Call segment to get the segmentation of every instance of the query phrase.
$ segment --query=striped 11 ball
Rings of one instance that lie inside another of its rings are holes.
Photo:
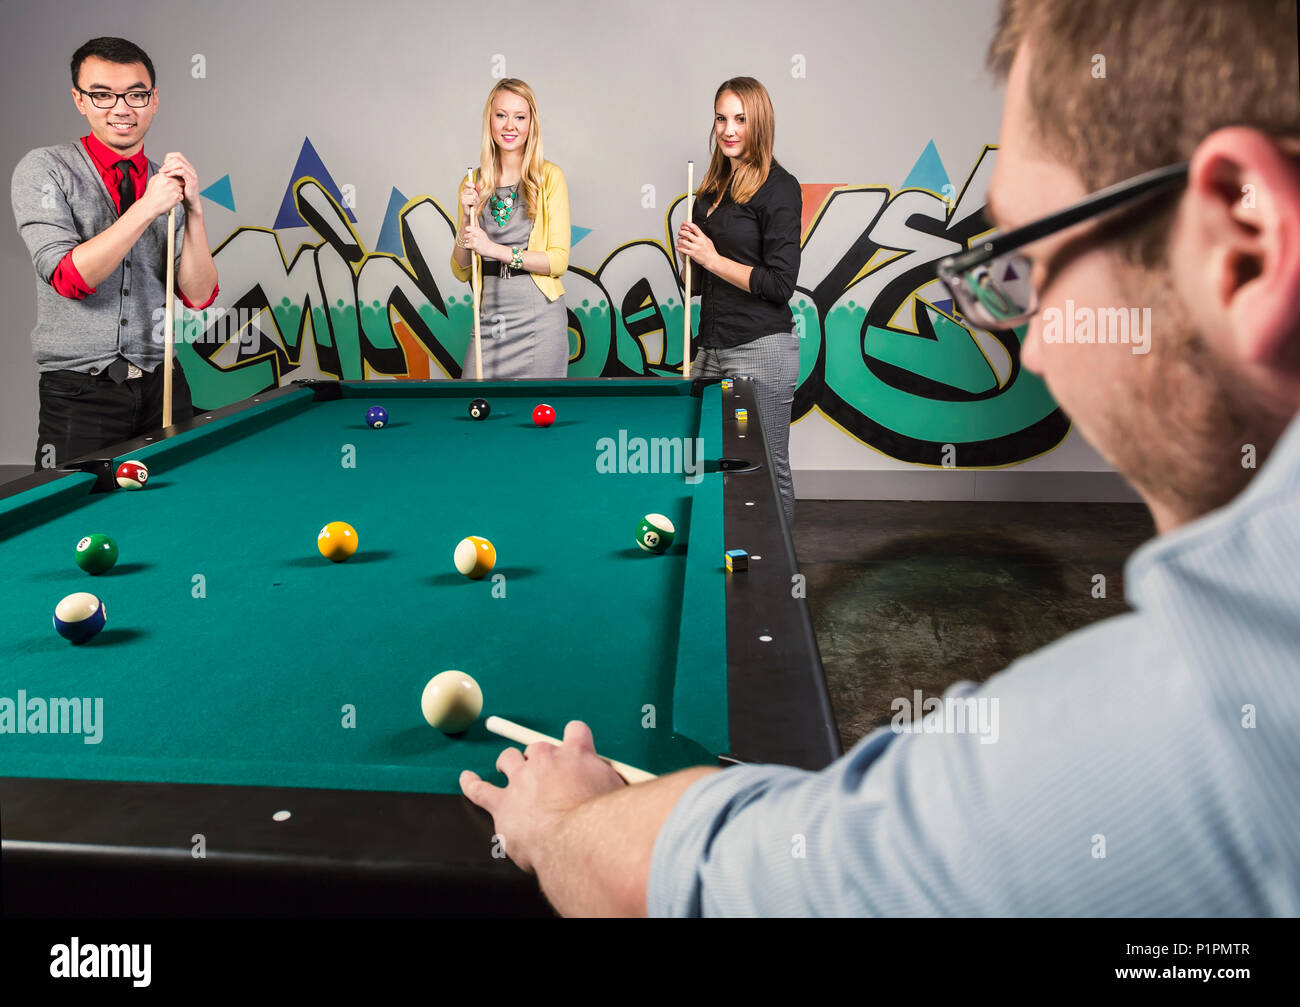
[[[653,554],[663,554],[671,545],[675,535],[675,528],[672,522],[663,514],[654,513],[646,515],[639,523],[636,532],[636,543],[642,549]]]
[[[535,425],[542,427],[548,427],[554,423],[556,416],[554,408],[547,404],[543,403],[535,407],[532,415]]]
[[[147,467],[137,460],[128,460],[121,463],[116,470],[116,480],[119,486],[125,489],[136,490],[142,489],[146,485],[149,475]]]
[[[366,421],[369,427],[373,429],[381,429],[387,425],[389,417],[386,409],[381,406],[372,406],[367,410],[366,417]]]

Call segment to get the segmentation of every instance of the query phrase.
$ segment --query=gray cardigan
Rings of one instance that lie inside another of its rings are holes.
[[[12,176],[12,201],[18,230],[32,257],[36,276],[37,322],[32,334],[33,351],[40,371],[63,369],[91,372],[103,371],[119,354],[148,371],[162,363],[165,295],[166,214],[160,216],[147,228],[124,261],[83,300],[68,298],[58,294],[49,283],[56,266],[71,249],[108,228],[119,218],[111,196],[83,144],[78,142],[36,149],[23,156]],[[177,207],[175,255],[178,272],[184,227],[184,205]],[[149,161],[148,176],[156,174],[159,165]],[[184,308],[177,296],[176,317]]]

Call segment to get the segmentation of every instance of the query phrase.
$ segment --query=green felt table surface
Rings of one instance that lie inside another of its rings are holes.
[[[308,389],[282,396],[135,452],[152,470],[147,489],[89,494],[90,475],[73,475],[0,502],[0,599],[9,629],[0,654],[0,775],[450,792],[466,767],[495,780],[494,760],[504,743],[477,724],[457,739],[425,725],[418,701],[427,680],[444,669],[463,669],[481,683],[488,712],[557,736],[574,717],[591,723],[601,753],[657,773],[709,760],[727,744],[726,676],[721,474],[603,473],[596,464],[602,438],[702,438],[704,458],[719,454],[721,402],[716,385],[693,397],[684,382],[611,382],[522,387],[486,383],[383,387],[343,385],[338,401],[316,401]],[[73,734],[17,732],[32,724],[33,699],[102,699],[102,734],[97,745]],[[108,627],[88,644],[73,646],[54,633],[50,618],[60,597],[89,590],[105,603]],[[456,542],[470,533],[490,538],[497,550],[496,577],[470,582],[451,563]],[[111,572],[90,577],[73,562],[77,540],[97,531],[114,537],[121,557]],[[633,542],[639,518],[656,510],[672,518],[678,537],[666,556],[646,555]],[[317,531],[332,520],[348,521],[358,532],[359,551],[345,563],[330,563],[316,551]],[[549,430],[533,426],[530,411],[539,400],[554,404],[559,418]],[[370,431],[363,417],[372,403],[390,410],[389,427]],[[493,404],[486,422],[469,418],[466,404],[481,395]]]

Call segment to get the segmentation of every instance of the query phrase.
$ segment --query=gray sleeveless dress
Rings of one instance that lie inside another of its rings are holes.
[[[483,369],[485,379],[536,378],[563,378],[567,376],[569,349],[567,311],[563,296],[550,302],[529,273],[517,272],[507,276],[484,275],[481,306],[481,326]],[[514,210],[504,227],[498,225],[486,200],[481,215],[481,224],[490,240],[508,247],[526,248],[533,224],[518,195]],[[467,378],[477,377],[472,335],[462,373]],[[504,197],[512,187],[497,187],[497,196]]]

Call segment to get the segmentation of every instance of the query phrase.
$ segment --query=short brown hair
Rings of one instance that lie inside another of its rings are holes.
[[[1032,50],[1028,87],[1033,130],[1050,154],[1075,166],[1090,191],[1151,169],[1189,159],[1200,141],[1218,128],[1245,125],[1276,136],[1300,137],[1300,72],[1297,65],[1297,13],[1295,0],[1196,0],[1003,0],[998,25],[988,52],[989,69],[1004,80],[1021,42],[1028,40]],[[1151,265],[1156,243],[1139,238],[1167,237],[1170,215],[1154,216],[1142,235],[1123,250]],[[1093,78],[1094,57],[1105,56],[1105,79]]]

